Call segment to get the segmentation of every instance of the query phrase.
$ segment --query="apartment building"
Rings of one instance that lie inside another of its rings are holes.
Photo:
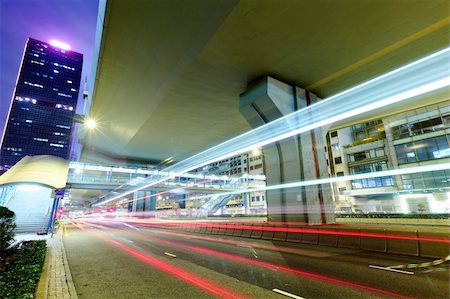
[[[450,103],[446,102],[409,111],[387,117],[358,124],[342,129],[329,131],[326,137],[330,176],[343,176],[384,171],[391,169],[409,168],[450,162]],[[349,180],[344,181],[333,184],[333,190],[336,212],[393,213],[445,213],[450,211],[450,169],[437,171],[419,172],[395,176],[383,176]]]

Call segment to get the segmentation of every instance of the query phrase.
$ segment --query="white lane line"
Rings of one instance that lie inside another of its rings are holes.
[[[176,255],[175,254],[167,253],[169,252],[164,252],[164,254],[174,258],[176,258]]]
[[[245,245],[237,244],[237,246],[247,248],[252,248],[252,246]]]
[[[128,224],[124,222],[123,223],[124,225],[128,227],[132,228],[136,230],[138,230],[140,229],[132,225]]]
[[[298,299],[305,299],[304,297],[298,296],[294,294],[278,289],[275,288],[271,290],[273,291],[280,294],[293,298]]]
[[[412,275],[414,275],[414,272],[405,271],[391,268],[389,267],[384,267],[373,265],[369,265],[370,268],[378,269],[383,270],[394,272],[405,274]]]

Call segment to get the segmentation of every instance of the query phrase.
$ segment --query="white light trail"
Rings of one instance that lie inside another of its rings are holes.
[[[270,190],[287,189],[291,188],[332,183],[346,181],[362,179],[382,177],[400,175],[426,172],[444,170],[450,169],[450,163],[442,163],[442,164],[422,166],[413,167],[389,170],[385,171],[343,176],[311,180],[294,182],[282,184],[267,186],[259,188],[250,188],[227,192],[219,193],[212,195],[208,195],[188,198],[191,200],[207,198],[214,196],[225,196],[245,193],[265,191]]]
[[[337,94],[312,105],[252,130],[222,143],[164,169],[171,175],[155,181],[145,182],[142,186],[124,191],[120,194],[106,199],[94,206],[106,203],[140,190],[148,188],[195,169],[257,148],[327,125],[419,96],[450,86],[450,47],[438,52],[404,66]]]

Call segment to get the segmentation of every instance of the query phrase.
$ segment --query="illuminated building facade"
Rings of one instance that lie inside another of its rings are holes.
[[[4,132],[2,137],[0,157],[0,172],[4,172],[25,156],[44,155],[52,155],[67,159],[69,155],[70,140],[79,91],[83,59],[83,55],[70,50],[70,46],[54,41],[48,43],[29,38],[26,44],[18,77]]]
[[[328,158],[331,176],[343,176],[420,166],[438,163],[448,163],[450,159],[450,104],[446,102],[441,104],[432,105],[383,118],[354,125],[350,127],[328,132],[327,139]],[[344,181],[334,184],[334,194],[337,211],[344,212],[387,213],[448,213],[450,209],[450,169],[427,172]]]
[[[238,178],[246,177],[246,175],[256,176],[260,175],[264,175],[264,164],[263,153],[259,150],[254,150],[254,151],[228,158],[208,165],[193,171],[195,173],[202,173],[206,175],[219,175],[232,176]],[[266,214],[267,205],[266,200],[266,191],[255,191],[244,195],[240,194],[231,197],[221,211],[225,214]],[[248,186],[250,188],[257,188],[261,186],[249,181]],[[248,202],[247,213],[245,207],[245,197],[248,196]]]

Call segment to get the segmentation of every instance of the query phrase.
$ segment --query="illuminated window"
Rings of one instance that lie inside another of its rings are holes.
[[[55,147],[63,148],[64,146],[64,145],[52,143],[50,143],[50,146]]]
[[[340,147],[339,143],[333,143],[331,146],[332,150],[339,150],[340,148]]]
[[[43,88],[43,85],[38,84],[29,82],[28,81],[24,81],[24,84],[29,85],[35,87]]]
[[[42,142],[48,142],[48,139],[42,138],[38,138],[37,137],[33,138],[34,140]]]
[[[72,96],[64,93],[58,92],[58,95],[65,97],[67,97],[72,98]]]
[[[31,102],[32,104],[36,104],[37,102],[37,100],[27,97],[17,96],[16,95],[15,100],[22,102]]]
[[[44,63],[38,61],[32,60],[31,59],[31,63],[42,65],[44,65]]]

